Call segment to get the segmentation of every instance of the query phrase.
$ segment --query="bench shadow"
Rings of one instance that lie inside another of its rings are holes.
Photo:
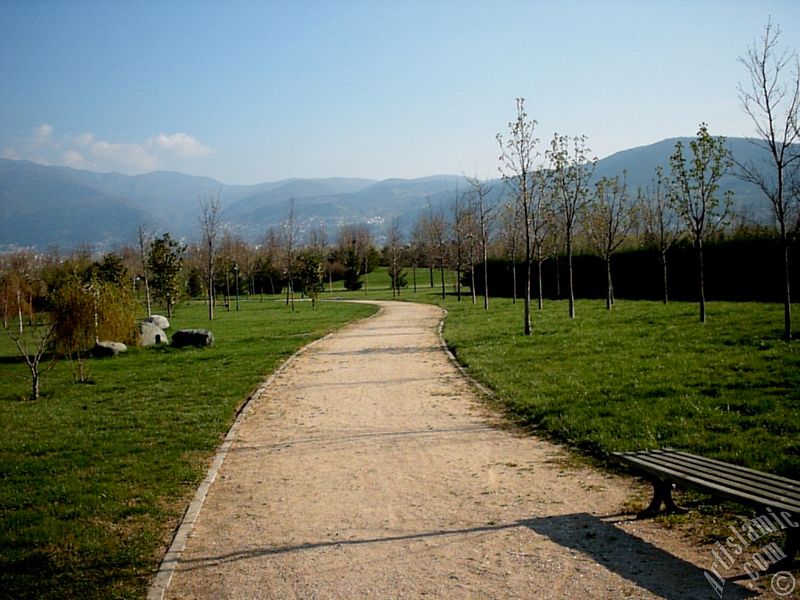
[[[398,535],[301,543],[282,546],[245,548],[208,556],[178,559],[180,571],[202,570],[210,567],[262,557],[304,552],[336,547],[352,547],[412,541],[424,539],[492,533],[513,528],[525,527],[561,546],[578,552],[590,558],[610,571],[659,597],[669,600],[695,600],[704,598],[729,600],[751,598],[759,594],[730,581],[726,582],[721,596],[717,594],[705,577],[703,569],[673,555],[619,528],[607,517],[599,517],[586,513],[569,514],[526,519],[482,526],[418,532]]]
[[[700,598],[720,598],[706,578],[704,569],[673,555],[617,527],[611,522],[587,513],[570,514],[527,519],[522,523],[538,534],[543,535],[562,546],[585,554],[607,569],[660,597],[670,600],[694,600]],[[729,581],[724,587],[722,597],[726,600],[750,598],[759,594]]]

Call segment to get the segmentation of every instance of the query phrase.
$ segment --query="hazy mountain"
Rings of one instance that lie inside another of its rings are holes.
[[[0,159],[0,248],[11,246],[36,246],[42,248],[55,244],[68,248],[82,242],[101,243],[106,247],[133,241],[136,228],[140,224],[187,239],[195,237],[198,229],[199,199],[218,193],[221,199],[223,220],[234,230],[252,240],[259,239],[270,225],[279,225],[285,220],[292,200],[298,225],[303,230],[316,223],[324,222],[332,240],[339,224],[351,222],[370,222],[379,238],[388,219],[396,217],[407,232],[421,212],[448,203],[454,194],[467,191],[468,187],[462,176],[442,175],[409,180],[389,179],[382,181],[349,178],[293,179],[247,186],[227,186],[213,179],[168,172],[157,172],[134,176],[111,173],[99,173]],[[625,169],[630,190],[651,185],[656,165],[661,165],[669,174],[668,159],[679,137],[617,153],[598,161],[594,179],[621,174]],[[723,188],[734,190],[737,209],[761,220],[769,219],[769,206],[758,190],[733,176],[726,176]],[[762,161],[766,156],[763,146],[743,138],[731,138],[727,143],[738,161]],[[506,187],[498,180],[489,182],[494,199],[503,193]],[[688,147],[689,138],[681,138]]]

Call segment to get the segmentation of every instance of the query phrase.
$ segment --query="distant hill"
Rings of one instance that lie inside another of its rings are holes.
[[[380,181],[353,178],[293,179],[247,186],[227,186],[213,179],[168,172],[156,172],[135,176],[112,173],[99,173],[11,160],[0,159],[0,249],[16,246],[45,248],[55,244],[67,249],[85,241],[106,248],[133,241],[136,228],[140,224],[187,239],[197,236],[200,199],[215,194],[220,195],[223,221],[250,240],[259,240],[270,225],[279,225],[286,218],[290,201],[294,201],[296,217],[302,229],[324,221],[332,238],[339,223],[370,222],[379,238],[385,221],[396,216],[407,231],[421,212],[449,201],[457,191],[465,191],[468,186],[462,176],[440,175],[409,180],[391,179]],[[668,159],[678,139],[688,144],[689,138],[676,138],[619,152],[599,161],[594,179],[627,171],[630,190],[651,185],[656,165],[662,165],[668,173]],[[768,204],[757,189],[730,175],[725,178],[724,188],[734,190],[737,209],[761,221],[769,218]],[[727,141],[735,159],[762,161],[766,156],[763,146],[746,139],[732,138]],[[495,198],[505,190],[503,184],[496,180],[489,182]]]

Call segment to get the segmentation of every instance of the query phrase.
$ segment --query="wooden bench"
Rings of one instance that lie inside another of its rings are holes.
[[[637,514],[637,518],[653,517],[659,513],[663,504],[666,513],[681,513],[687,510],[675,504],[671,495],[673,482],[749,506],[761,511],[768,511],[786,533],[786,544],[784,550],[788,562],[792,561],[800,545],[800,527],[788,525],[797,522],[800,515],[800,482],[723,462],[669,449],[612,453],[612,459],[629,466],[643,474],[653,484],[654,496],[648,507]]]

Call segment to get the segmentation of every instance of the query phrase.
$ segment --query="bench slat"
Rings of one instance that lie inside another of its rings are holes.
[[[694,460],[692,455],[676,455],[672,453],[661,452],[650,454],[656,457],[665,464],[690,474],[702,475],[717,483],[750,492],[755,487],[761,491],[800,503],[800,485],[787,480],[778,481],[768,478],[756,477],[760,473],[750,470],[743,472],[734,467],[723,469],[716,464],[706,464],[701,460]]]
[[[669,454],[683,457],[688,460],[696,462],[708,463],[716,466],[729,472],[735,472],[738,474],[745,474],[757,480],[761,480],[774,482],[777,486],[784,486],[789,489],[800,489],[800,482],[794,480],[741,466],[735,465],[718,460],[699,456],[680,451],[670,450],[659,450],[658,454]]]
[[[664,465],[664,452],[636,452],[632,453],[613,453],[614,458],[634,465],[640,469],[657,477],[662,477],[666,476],[680,483],[712,492],[730,499],[754,504],[760,507],[765,506],[786,510],[796,514],[800,511],[800,501],[778,494],[751,489],[735,489],[718,481],[713,481],[685,471],[673,465]]]

